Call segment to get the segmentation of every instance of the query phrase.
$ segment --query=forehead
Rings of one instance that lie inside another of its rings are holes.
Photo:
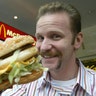
[[[43,16],[40,17],[36,25],[36,28],[47,26],[50,26],[51,28],[52,25],[57,26],[66,27],[70,27],[70,19],[68,14],[66,13],[57,13],[53,14],[47,14]]]

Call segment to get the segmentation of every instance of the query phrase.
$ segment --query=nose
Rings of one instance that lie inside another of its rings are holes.
[[[46,51],[51,49],[52,48],[52,44],[51,44],[50,40],[44,39],[41,45],[41,51]]]

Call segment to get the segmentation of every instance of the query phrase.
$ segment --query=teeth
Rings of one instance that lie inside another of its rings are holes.
[[[45,58],[49,58],[51,56],[44,56]]]

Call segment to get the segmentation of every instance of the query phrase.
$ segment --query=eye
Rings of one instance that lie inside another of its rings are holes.
[[[60,40],[61,38],[61,36],[57,34],[53,34],[52,37],[52,39],[56,40]]]
[[[40,36],[36,36],[37,41],[42,42],[44,39],[44,37],[39,35]]]

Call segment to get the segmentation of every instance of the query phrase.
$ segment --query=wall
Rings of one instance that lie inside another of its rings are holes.
[[[91,27],[90,27],[82,30],[82,31],[84,35],[84,42],[80,49],[77,51],[77,57],[78,57],[83,60],[87,59],[96,58],[96,25]]]

